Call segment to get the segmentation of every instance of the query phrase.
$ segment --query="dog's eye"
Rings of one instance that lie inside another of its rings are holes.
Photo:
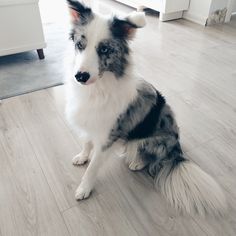
[[[84,50],[84,47],[82,43],[80,42],[79,41],[76,45],[78,49],[82,50],[83,48]]]
[[[100,49],[100,53],[103,54],[107,54],[109,50],[108,47],[104,46],[103,45]]]

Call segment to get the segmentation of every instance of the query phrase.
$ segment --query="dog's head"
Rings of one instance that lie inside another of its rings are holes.
[[[102,16],[93,12],[90,8],[77,1],[71,0],[67,0],[69,7],[73,26],[71,34],[71,38],[74,42],[76,52],[75,65],[75,77],[77,81],[83,84],[89,84],[94,82],[98,79],[102,78],[105,73],[113,73],[114,77],[118,79],[124,75],[128,65],[128,58],[129,52],[128,41],[133,38],[134,35],[137,28],[142,28],[145,24],[145,17],[144,13],[140,13],[134,12],[123,18],[119,18],[115,16]]]

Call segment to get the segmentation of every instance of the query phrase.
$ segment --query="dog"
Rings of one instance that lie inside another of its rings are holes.
[[[221,188],[214,179],[202,170],[193,162],[185,157],[181,148],[179,137],[179,130],[173,113],[165,98],[152,85],[136,76],[132,60],[132,55],[129,44],[134,37],[136,30],[145,26],[145,15],[141,12],[133,12],[123,17],[99,15],[79,1],[67,0],[72,21],[71,37],[75,47],[74,71],[75,75],[73,82],[77,84],[71,87],[67,95],[66,115],[69,122],[83,134],[84,140],[82,151],[73,158],[73,165],[82,165],[91,159],[89,164],[80,184],[75,193],[75,199],[80,200],[88,198],[95,185],[97,173],[107,159],[114,151],[117,145],[124,145],[126,161],[130,169],[136,171],[146,168],[150,175],[154,178],[155,184],[166,199],[179,211],[194,214],[204,215],[208,214],[221,215],[225,210],[227,205],[225,196]]]

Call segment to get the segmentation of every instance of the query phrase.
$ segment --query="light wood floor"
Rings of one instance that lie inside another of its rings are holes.
[[[40,91],[5,100],[0,105],[0,236],[15,236],[40,235],[59,236],[76,235],[80,236],[107,235],[133,236],[138,235],[144,236],[148,235],[199,236],[205,235],[216,236],[236,235],[236,74],[236,17],[228,25],[205,28],[183,20],[161,23],[154,17],[149,16],[147,27],[139,32],[133,46],[138,71],[164,94],[176,113],[177,119],[180,127],[182,144],[187,155],[215,178],[222,186],[226,194],[229,204],[229,211],[224,219],[201,219],[197,217],[181,216],[173,210],[153,187],[152,180],[143,173],[134,173],[128,170],[122,159],[111,156],[109,162],[100,175],[94,192],[88,200],[77,202],[74,198],[74,192],[81,179],[86,167],[74,167],[71,163],[71,158],[80,151],[80,145],[79,140],[73,131],[73,127],[69,127],[65,118],[64,110],[65,102],[65,86]],[[109,9],[111,1],[102,1],[101,6],[102,11]],[[123,11],[130,11],[127,7],[114,3],[113,7],[118,8]]]

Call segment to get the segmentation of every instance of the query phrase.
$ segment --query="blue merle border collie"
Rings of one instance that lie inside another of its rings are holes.
[[[84,144],[81,152],[73,158],[73,165],[81,165],[91,159],[87,169],[75,194],[77,200],[88,198],[94,186],[97,174],[103,164],[120,144],[126,148],[123,154],[131,170],[140,170],[146,168],[155,181],[155,185],[159,188],[164,197],[177,209],[190,214],[197,213],[201,215],[208,213],[220,216],[226,208],[226,199],[219,185],[197,165],[185,157],[181,149],[179,138],[179,132],[173,112],[163,96],[150,84],[135,75],[129,46],[129,42],[134,36],[136,30],[145,26],[145,14],[140,12],[134,12],[124,17],[108,16],[99,15],[79,1],[67,0],[72,20],[72,28],[71,37],[75,46],[74,72],[76,78],[70,83],[75,83],[68,92],[66,112],[69,122],[84,134]]]

